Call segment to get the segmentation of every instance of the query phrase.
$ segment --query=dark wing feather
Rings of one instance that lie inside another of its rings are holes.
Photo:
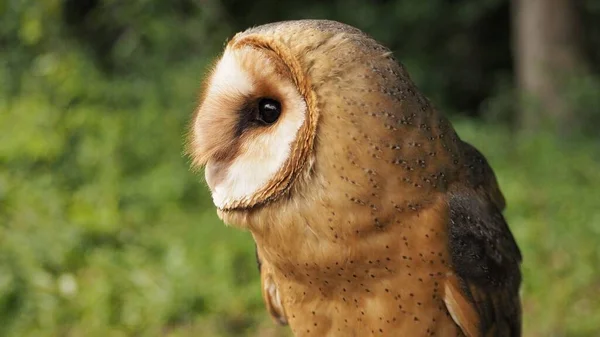
[[[466,179],[471,186],[479,193],[488,197],[496,206],[500,211],[504,210],[506,206],[505,199],[501,192],[494,173],[488,162],[481,152],[467,142],[461,141],[461,147],[463,151],[465,166]]]
[[[453,184],[448,193],[449,219],[449,246],[455,275],[448,278],[446,286],[447,296],[447,305],[455,320],[462,318],[470,321],[456,322],[461,326],[475,326],[476,332],[463,330],[467,336],[521,336],[521,307],[519,295],[521,280],[520,264],[522,259],[520,251],[502,213],[504,199],[499,189],[493,172],[481,154],[473,147],[466,144],[467,163],[471,162],[467,171],[467,181]]]

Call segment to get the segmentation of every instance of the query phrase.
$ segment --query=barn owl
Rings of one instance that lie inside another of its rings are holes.
[[[263,295],[268,311],[279,324],[289,325],[295,336],[521,336],[520,272],[521,254],[501,212],[506,204],[490,165],[478,150],[459,138],[451,125],[415,87],[404,67],[396,61],[391,51],[355,27],[333,21],[301,20],[266,24],[238,33],[230,40],[205,81],[200,102],[192,120],[188,148],[193,167],[203,168],[217,213],[226,224],[250,231],[255,242]]]

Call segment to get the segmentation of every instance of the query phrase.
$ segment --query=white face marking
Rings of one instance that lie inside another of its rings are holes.
[[[285,106],[280,118],[276,123],[270,126],[265,126],[265,132],[258,133],[242,146],[240,153],[234,160],[225,167],[220,163],[211,160],[207,163],[205,172],[207,182],[211,188],[213,201],[218,208],[226,208],[235,203],[249,199],[269,182],[283,166],[289,157],[292,145],[300,128],[304,122],[306,110],[306,104],[296,89],[292,82],[285,83],[279,88],[282,92],[285,102]],[[251,94],[255,87],[250,75],[240,65],[235,58],[235,54],[227,48],[223,57],[216,67],[206,99],[213,99],[215,95],[226,95],[232,93]],[[226,170],[226,175],[215,184],[211,181],[217,170]],[[265,62],[270,62],[265,57]]]
[[[254,91],[254,86],[250,77],[240,66],[236,60],[234,52],[227,48],[224,53],[221,59],[217,65],[214,71],[210,86],[207,93],[207,98],[213,98],[221,94],[234,93],[250,93]]]

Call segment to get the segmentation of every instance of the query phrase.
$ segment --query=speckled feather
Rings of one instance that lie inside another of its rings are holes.
[[[406,71],[395,59],[390,51],[356,28],[332,21],[301,20],[275,23],[253,28],[234,36],[227,48],[249,47],[264,51],[287,69],[286,73],[306,103],[306,117],[291,146],[289,157],[270,181],[250,197],[219,209],[218,214],[226,223],[249,230],[255,239],[265,301],[270,313],[278,322],[289,325],[296,336],[520,336],[521,314],[519,295],[521,254],[501,213],[505,203],[492,170],[481,153],[458,137],[451,125],[415,87]],[[204,156],[191,139],[190,152],[194,159]],[[236,136],[224,133],[222,144],[231,144]],[[206,108],[201,103],[197,119],[201,119]],[[206,127],[194,133],[211,133]]]

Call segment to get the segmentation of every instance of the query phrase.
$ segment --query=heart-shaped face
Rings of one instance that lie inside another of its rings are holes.
[[[208,78],[203,99],[197,111],[193,124],[191,148],[195,165],[205,165],[206,181],[212,193],[214,204],[220,209],[247,208],[263,202],[274,195],[268,191],[286,178],[284,167],[289,160],[299,131],[306,119],[307,106],[305,101],[298,91],[289,70],[274,53],[239,41],[238,43],[230,43]]]

